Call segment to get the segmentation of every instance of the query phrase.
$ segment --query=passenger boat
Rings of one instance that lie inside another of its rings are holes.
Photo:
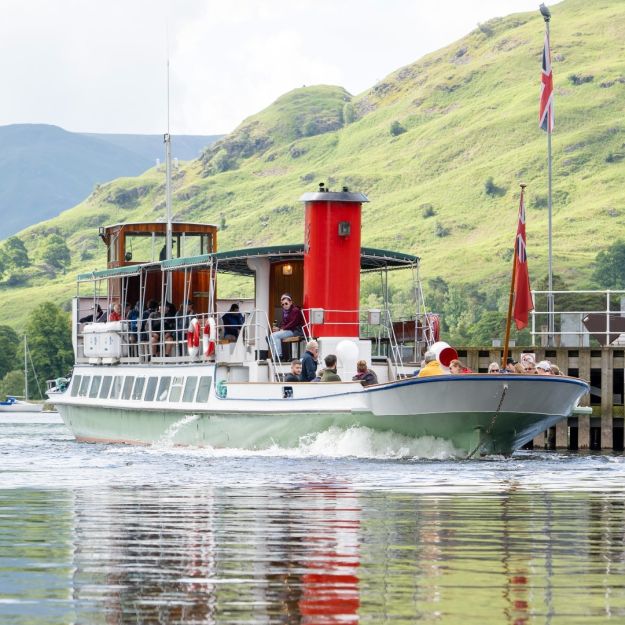
[[[49,397],[78,441],[149,444],[165,439],[174,444],[253,449],[297,446],[301,439],[335,427],[345,429],[359,426],[411,437],[436,437],[451,442],[460,456],[479,454],[509,454],[558,421],[571,415],[579,399],[590,389],[586,382],[573,378],[482,374],[448,375],[423,378],[411,377],[415,362],[437,340],[433,317],[425,312],[418,274],[419,257],[390,251],[361,247],[361,208],[367,197],[347,190],[333,192],[321,185],[318,191],[304,194],[304,243],[218,252],[215,226],[183,223],[120,224],[100,229],[100,236],[108,248],[108,269],[78,275],[79,291],[73,303],[73,339],[76,361],[70,381],[51,385]],[[311,336],[319,342],[319,363],[327,354],[336,354],[341,382],[311,383],[283,381],[290,364],[270,355],[267,340],[279,311],[280,294],[287,291],[301,305],[305,320],[301,337],[294,337],[288,346],[300,352]],[[379,270],[385,290],[390,270],[409,270],[414,278],[415,306],[413,318],[403,326],[391,320],[388,309],[360,310],[360,275]],[[246,319],[235,341],[223,340],[221,315],[233,301],[217,298],[217,276],[223,272],[253,278],[254,299],[239,302]],[[113,304],[137,304],[138,318],[94,323],[87,312],[99,305],[106,311]],[[377,374],[379,384],[365,387],[352,380],[358,359],[365,359]],[[179,314],[168,319],[164,307],[143,324],[150,300],[175,302]],[[443,348],[440,358],[444,365],[454,350]],[[409,351],[397,338],[411,338]]]

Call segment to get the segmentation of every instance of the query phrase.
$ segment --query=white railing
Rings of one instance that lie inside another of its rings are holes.
[[[559,291],[537,291],[532,291],[535,308],[531,314],[530,328],[533,345],[573,347],[578,346],[589,346],[593,338],[601,345],[616,344],[625,344],[625,336],[620,338],[625,331],[625,290],[581,290]],[[553,311],[548,310],[548,296],[553,295]],[[553,337],[549,331],[549,316],[553,317]]]

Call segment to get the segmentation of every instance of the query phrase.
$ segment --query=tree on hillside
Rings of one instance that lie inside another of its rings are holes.
[[[24,391],[24,373],[20,370],[16,370],[10,371],[0,380],[0,398],[3,399],[8,396],[22,396]]]
[[[625,289],[625,241],[618,240],[607,249],[598,253],[595,260],[596,266],[593,276],[593,280],[600,286],[609,289]]]
[[[392,136],[397,136],[406,132],[406,128],[398,121],[396,120],[392,122],[390,126],[389,131]]]
[[[71,261],[71,256],[70,251],[66,244],[64,239],[59,234],[53,234],[46,238],[42,248],[41,255],[42,260],[46,263],[57,269],[65,270]]]
[[[6,240],[0,248],[0,274],[10,274],[24,268],[29,267],[31,263],[25,246],[21,239],[14,236]]]
[[[71,340],[71,330],[70,317],[57,306],[50,302],[44,302],[33,310],[29,316],[25,328],[28,339],[28,343],[33,365],[38,377],[40,384],[46,380],[66,375],[73,362],[73,352]]]
[[[17,333],[10,327],[2,324],[0,327],[0,380],[10,371],[15,368],[15,361],[17,356],[17,352],[19,340]]]

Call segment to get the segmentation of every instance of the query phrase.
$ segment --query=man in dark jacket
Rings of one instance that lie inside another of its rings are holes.
[[[293,359],[291,363],[291,370],[285,377],[284,382],[300,382],[301,380],[302,365],[300,359]]]
[[[316,340],[311,340],[306,345],[306,351],[302,359],[302,366],[301,381],[306,382],[310,382],[314,380],[316,376],[316,372],[318,364],[317,360],[318,352],[318,344]]]
[[[274,357],[278,359],[282,359],[282,340],[290,337],[303,335],[303,329],[304,321],[302,313],[299,307],[294,304],[290,295],[286,293],[281,296],[282,320],[279,326],[273,326],[270,343]]]

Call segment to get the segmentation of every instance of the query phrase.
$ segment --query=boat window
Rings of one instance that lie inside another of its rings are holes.
[[[102,399],[107,399],[111,386],[112,380],[112,376],[104,376],[103,378],[99,396]]]
[[[171,381],[171,377],[165,376],[160,379],[156,401],[166,401],[168,393]]]
[[[202,376],[199,381],[199,385],[196,400],[198,402],[205,402],[208,400],[212,377],[208,376]]]
[[[126,376],[123,388],[122,395],[122,399],[126,400],[130,398],[131,394],[131,390],[134,382],[134,376]]]
[[[86,397],[89,386],[89,384],[91,380],[90,376],[83,376],[79,391],[79,396],[82,397]]]
[[[123,376],[115,376],[113,382],[111,393],[109,399],[118,399],[120,395],[122,386]]]
[[[91,398],[97,398],[100,387],[101,381],[101,376],[94,376],[90,387],[89,396]]]
[[[81,382],[82,376],[78,375],[75,375],[72,380],[71,395],[72,397],[76,397],[78,394],[78,390],[80,386]]]
[[[132,400],[141,400],[145,383],[145,377],[138,377],[135,382],[132,393]]]
[[[169,398],[169,402],[179,402],[182,391],[182,386],[184,382],[184,377],[174,377],[172,382],[172,386]]]
[[[158,378],[155,377],[148,378],[144,400],[147,401],[154,401],[155,391],[156,391]]]
[[[182,402],[192,402],[194,397],[197,384],[197,376],[191,376],[187,378],[187,379],[183,395]]]

